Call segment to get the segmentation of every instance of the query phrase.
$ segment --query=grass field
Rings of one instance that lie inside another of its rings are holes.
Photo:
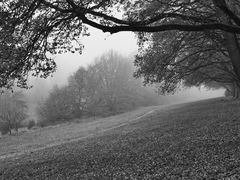
[[[72,141],[76,141],[83,138],[87,136],[91,136],[97,133],[116,127],[121,126],[135,119],[144,115],[153,110],[158,109],[165,106],[152,106],[140,108],[134,111],[125,113],[118,115],[105,118],[95,118],[97,119],[92,118],[77,120],[77,119],[72,122],[51,126],[46,127],[28,131],[23,133],[21,132],[12,136],[5,136],[0,139],[0,159],[8,157],[13,157],[17,155],[23,154],[30,153],[34,151],[58,145],[67,142]]]
[[[89,131],[86,124],[75,123],[56,127],[46,128],[41,133],[37,131],[15,137],[5,137],[0,140],[0,150],[2,158],[0,158],[0,179],[116,179],[240,179],[240,102],[222,98],[166,107],[151,107],[133,112],[92,122],[90,124],[99,123],[92,126]],[[57,133],[52,140],[48,140],[48,135],[53,136],[53,132]],[[26,147],[21,150],[17,150],[17,145]],[[34,136],[29,140],[23,141],[29,136]],[[30,143],[36,142],[36,147]],[[14,152],[8,157],[10,151]],[[42,135],[44,140],[40,141]],[[61,128],[63,134],[61,137]]]

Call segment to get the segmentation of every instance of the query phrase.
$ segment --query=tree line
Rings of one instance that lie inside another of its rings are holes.
[[[142,82],[140,79],[136,79],[132,76],[134,69],[133,63],[128,59],[112,51],[108,52],[100,57],[91,65],[86,68],[81,67],[72,75],[68,78],[68,85],[61,87],[55,86],[44,103],[42,103],[38,109],[38,113],[42,121],[48,123],[55,123],[70,120],[76,118],[80,118],[84,116],[107,116],[132,110],[140,106],[157,105],[157,94],[151,89],[142,86]]]

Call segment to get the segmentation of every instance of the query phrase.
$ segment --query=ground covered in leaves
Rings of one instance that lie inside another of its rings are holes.
[[[123,113],[121,114],[103,118],[99,118],[101,117],[75,119],[69,122],[59,124],[41,128],[37,127],[30,130],[20,132],[11,136],[7,135],[0,138],[0,160],[6,157],[10,157],[42,149],[53,146],[58,145],[71,141],[77,141],[86,137],[86,136],[90,136],[100,132],[108,130],[128,123],[146,115],[153,110],[162,108],[167,106],[149,106],[147,107],[142,107],[130,112]]]
[[[4,160],[0,160],[0,179],[69,179],[240,179],[240,102],[227,99],[212,99],[170,108],[159,110],[127,125],[116,128],[76,142],[72,142],[34,152],[30,154]]]

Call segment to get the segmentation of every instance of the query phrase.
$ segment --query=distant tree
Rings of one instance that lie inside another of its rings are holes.
[[[68,81],[68,87],[67,87],[72,96],[74,97],[73,100],[72,105],[73,103],[73,112],[75,117],[81,117],[86,110],[86,105],[89,98],[88,85],[88,72],[85,68],[81,67],[71,76],[70,77]]]
[[[102,93],[103,89],[102,89],[100,81],[100,77],[98,73],[98,69],[93,65],[90,65],[87,70],[88,74],[86,88],[87,95],[86,102],[86,113],[91,116],[95,116],[94,117],[99,114],[102,110],[101,107],[103,99]]]
[[[134,79],[133,74],[134,69],[133,64],[129,59],[125,58],[113,51],[109,51],[111,52],[105,54],[98,58],[95,62],[90,68],[96,73],[97,77],[97,84],[95,94],[95,98],[93,99],[94,103],[92,103],[91,108],[97,109],[103,113],[109,114],[113,114],[126,111],[135,108],[144,104],[141,100],[144,97],[139,94],[141,90],[143,94],[151,94],[150,92],[144,91],[140,80]],[[151,104],[157,103],[152,101]],[[152,96],[154,96],[153,93],[152,91]]]
[[[48,97],[45,102],[38,107],[38,114],[43,122],[47,124],[52,124],[67,121],[72,118],[73,118],[73,105],[74,99],[71,93],[68,88],[69,87],[64,87],[60,88],[57,86],[55,86],[50,93]]]
[[[14,129],[17,131],[20,126],[22,121],[27,118],[27,107],[26,103],[23,99],[23,94],[20,92],[10,93],[12,92],[6,92],[3,94],[1,94],[0,105],[0,115],[1,113],[0,120],[0,127],[1,125],[1,124],[7,128],[7,132],[10,134],[11,134],[11,130]]]

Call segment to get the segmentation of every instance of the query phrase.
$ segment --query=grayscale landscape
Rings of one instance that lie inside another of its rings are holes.
[[[209,180],[240,180],[240,0],[124,0],[0,0],[0,180],[123,180]]]

